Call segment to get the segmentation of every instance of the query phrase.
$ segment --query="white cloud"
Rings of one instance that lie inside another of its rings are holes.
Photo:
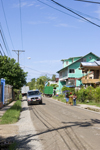
[[[48,64],[52,63],[50,64],[55,63],[53,64],[58,63],[60,62],[61,64],[61,60],[45,60],[41,61],[36,61],[31,63],[40,63],[38,64],[43,63],[47,63],[45,64],[50,63]]]
[[[99,18],[100,18],[100,8],[99,6],[97,11],[95,11],[96,15],[97,13]]]
[[[23,1],[22,3],[21,1],[21,7],[30,7],[34,5],[36,3],[34,2],[27,2]],[[18,2],[17,4],[13,4],[13,7],[16,8],[20,6],[20,4]]]
[[[61,23],[54,26],[58,27],[68,27],[68,24],[64,23]]]
[[[49,22],[37,21],[31,21],[27,23],[30,24],[35,25],[40,24],[47,24]]]
[[[69,25],[65,23],[61,23],[54,26],[56,27],[60,27],[71,28],[77,28],[77,27],[70,25]]]
[[[35,5],[35,7],[40,7],[40,5]]]
[[[57,17],[51,16],[50,16],[46,19],[53,20],[57,19]]]

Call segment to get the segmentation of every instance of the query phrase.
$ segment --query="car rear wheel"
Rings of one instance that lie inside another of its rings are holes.
[[[42,104],[42,100],[38,103],[41,104]]]

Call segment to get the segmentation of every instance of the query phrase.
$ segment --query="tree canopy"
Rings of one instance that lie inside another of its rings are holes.
[[[56,77],[55,73],[54,75],[53,73],[52,78],[52,79],[50,80],[55,81]]]
[[[46,75],[44,76],[40,76],[39,78],[35,79],[36,78],[31,79],[31,82],[28,82],[27,85],[29,86],[30,90],[37,89],[39,89],[42,93],[46,82],[50,80],[50,78]]]
[[[0,78],[4,78],[6,82],[6,84],[12,85],[14,89],[15,88],[18,89],[24,85],[26,84],[26,80],[27,72],[24,72],[19,65],[19,63],[16,63],[15,59],[12,58],[12,59],[6,56],[0,56]]]

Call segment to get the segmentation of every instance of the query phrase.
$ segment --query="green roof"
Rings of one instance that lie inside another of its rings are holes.
[[[82,56],[78,56],[80,57],[71,57],[67,59],[62,59],[61,61],[67,60],[75,58],[82,58]]]
[[[89,54],[92,54],[99,58],[100,58],[100,57],[99,57],[93,53],[91,52],[87,54],[77,60],[65,67],[58,71],[56,72],[58,73],[63,70],[66,69],[66,68],[80,60],[82,58],[83,58]],[[71,57],[74,58],[79,58],[77,57]],[[67,58],[66,60],[68,60]]]

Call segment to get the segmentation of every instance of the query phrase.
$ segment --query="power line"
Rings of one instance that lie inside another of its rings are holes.
[[[8,32],[10,39],[13,49],[14,49],[14,47],[11,36],[10,31],[8,25],[6,16],[3,4],[3,1],[1,0],[2,7],[5,19]]]
[[[5,56],[5,53],[3,49],[1,43],[0,46]],[[1,51],[0,51],[1,52]],[[2,54],[2,53],[1,53]],[[3,56],[3,55],[2,55]]]
[[[3,43],[8,54],[8,51],[11,56],[11,54],[7,44],[6,39],[4,35],[3,30],[1,26],[1,22],[0,25],[0,32]]]
[[[100,4],[100,2],[89,1],[83,0],[76,0],[74,1],[86,2],[91,3]]]
[[[36,0],[43,4],[51,8],[63,13],[68,15],[74,18],[79,19],[79,18],[69,14],[56,8],[48,4],[46,4],[46,3],[39,0]]]
[[[79,18],[69,14],[54,7],[50,5],[49,5],[46,3],[39,0],[36,0],[43,4],[47,6],[60,12],[68,15],[76,19],[80,19]],[[70,9],[77,12],[78,13],[83,14],[83,15],[91,18],[96,20],[100,21],[100,19],[89,15],[83,13],[72,9],[70,8],[68,9]]]
[[[41,73],[50,75],[54,75],[46,72],[42,72],[32,68],[25,66],[23,67],[25,67],[31,70]],[[24,66],[22,64],[20,65]]]
[[[21,0],[19,0],[19,4],[20,14],[20,24],[21,32],[21,36],[22,48],[23,50],[23,41],[22,28],[22,19],[21,6]]]
[[[0,32],[4,45],[7,52],[8,53],[7,47],[4,39],[2,33],[0,29]]]
[[[91,18],[92,19],[94,19],[100,21],[100,19],[86,14],[76,10],[68,7],[66,7],[72,10],[77,12],[78,13]],[[75,17],[73,18],[79,19],[79,18],[68,14],[70,16]],[[65,13],[66,15],[67,13],[63,12]],[[41,0],[37,0],[39,1]],[[60,12],[62,12],[64,11],[62,11]],[[51,7],[52,7],[52,6],[51,5]],[[55,9],[56,9],[56,8],[55,7]],[[59,9],[58,10],[60,11]]]
[[[100,25],[97,24],[93,22],[79,14],[72,10],[67,7],[66,7],[59,3],[53,0],[51,0],[52,2],[61,7],[68,10],[69,11],[80,17],[90,23],[98,27],[100,27]]]

